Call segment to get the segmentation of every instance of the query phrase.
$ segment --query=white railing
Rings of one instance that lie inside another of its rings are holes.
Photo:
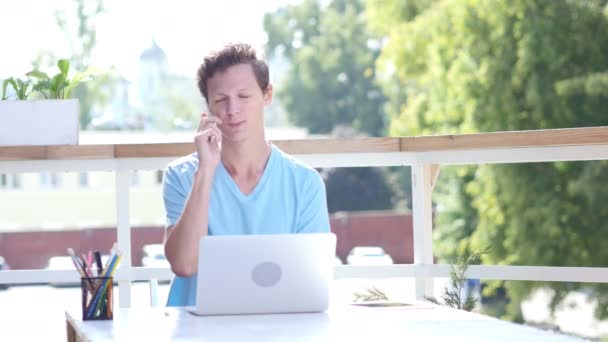
[[[433,264],[431,196],[440,165],[569,161],[608,160],[608,127],[586,128],[428,137],[374,138],[329,140],[275,141],[280,148],[315,167],[411,166],[414,226],[414,264],[382,266],[336,266],[335,278],[364,277],[412,277],[416,279],[416,298],[432,294],[433,278],[449,276],[449,266]],[[116,176],[117,241],[125,253],[122,265],[115,277],[119,284],[121,308],[130,306],[131,282],[144,280],[169,280],[173,276],[169,269],[131,267],[129,204],[129,188],[131,172],[138,170],[158,170],[177,157],[192,152],[193,148],[189,143],[169,144],[91,145],[48,147],[0,147],[0,173],[55,171],[113,171]],[[467,275],[472,278],[510,280],[585,282],[608,283],[608,268],[482,265],[471,267]],[[25,283],[72,282],[79,280],[75,271],[28,270],[0,271],[0,283],[19,284]]]

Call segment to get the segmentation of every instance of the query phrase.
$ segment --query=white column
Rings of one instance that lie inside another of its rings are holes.
[[[119,247],[123,253],[120,267],[128,271],[125,273],[130,274],[129,270],[131,266],[131,236],[130,221],[129,198],[130,184],[131,174],[129,170],[116,170],[116,197],[117,219],[117,240]],[[118,281],[119,289],[119,306],[124,309],[131,306],[131,282],[130,278]]]
[[[432,191],[432,170],[430,165],[417,163],[411,166],[412,182],[413,220],[413,234],[414,264],[424,267],[424,266],[433,264],[432,220],[432,203],[431,199]],[[416,299],[422,299],[426,296],[433,296],[433,279],[429,277],[423,277],[418,275],[416,278]]]
[[[153,307],[158,307],[158,279],[154,278],[152,278],[149,283],[150,287],[150,306]]]

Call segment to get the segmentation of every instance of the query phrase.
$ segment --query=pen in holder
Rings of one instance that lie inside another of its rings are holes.
[[[81,280],[82,304],[82,320],[113,320],[113,277],[83,277]]]

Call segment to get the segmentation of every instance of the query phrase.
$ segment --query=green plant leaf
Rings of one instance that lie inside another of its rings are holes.
[[[69,60],[65,59],[60,59],[57,64],[57,65],[59,68],[64,77],[67,79],[68,74],[69,70],[70,64]]]
[[[440,305],[440,303],[435,297],[431,296],[425,296],[424,298],[429,301],[435,304]]]
[[[49,99],[51,97],[50,94],[50,80],[48,79],[43,79],[34,84],[33,90],[39,92],[43,95],[45,99]]]
[[[71,98],[71,96],[73,89],[81,83],[83,83],[89,81],[93,79],[95,75],[95,71],[92,69],[90,69],[84,72],[80,72],[75,74],[70,81],[65,90],[65,98]]]
[[[24,80],[16,78],[12,78],[8,81],[13,87],[16,93],[16,98],[19,100],[26,100],[29,95],[29,89],[31,82],[28,80]]]
[[[468,311],[472,311],[475,307],[477,303],[478,299],[475,297],[471,296],[467,296],[465,302],[462,307],[464,310]]]
[[[6,94],[6,90],[9,84],[9,79],[5,79],[3,82],[2,89],[2,96],[1,100],[6,100],[7,98]]]
[[[45,73],[38,70],[32,70],[25,75],[31,77],[38,79],[38,81],[33,85],[33,90],[38,92],[42,94],[45,99],[50,99],[50,90],[51,82],[49,76]]]
[[[26,76],[33,77],[42,80],[48,80],[49,78],[49,76],[45,73],[38,70],[32,70],[26,74]]]
[[[52,78],[50,86],[51,96],[52,99],[63,99],[64,90],[68,84],[68,83],[64,74],[57,74]]]
[[[13,78],[9,78],[8,81],[14,89],[16,97],[19,100],[24,100],[27,98],[27,94],[23,91],[23,81],[18,79]]]
[[[8,83],[12,86],[15,92],[18,92],[18,87],[15,79],[11,77],[12,78],[7,79]]]
[[[473,310],[478,300],[479,299],[469,293],[464,299],[463,296],[463,290],[467,279],[466,274],[470,265],[478,262],[482,254],[489,253],[490,249],[491,248],[487,247],[481,250],[476,250],[469,256],[461,255],[457,256],[457,263],[450,265],[450,286],[444,287],[441,297],[445,305],[454,308],[469,311]],[[434,303],[438,304],[439,302],[435,297],[424,297],[428,300]]]
[[[65,59],[60,59],[57,63],[60,72],[51,78],[45,73],[38,70],[33,70],[26,74],[27,76],[39,79],[34,85],[33,90],[39,92],[47,99],[62,99],[71,98],[73,89],[79,84],[87,81],[93,78],[95,71],[90,68],[86,71],[77,73],[70,79],[68,79],[70,64],[69,60]]]

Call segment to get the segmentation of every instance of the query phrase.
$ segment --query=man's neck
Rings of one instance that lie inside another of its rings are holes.
[[[265,168],[266,164],[271,152],[271,148],[268,142],[264,139],[259,139],[254,143],[250,142],[242,143],[235,143],[223,142],[221,159],[224,166],[230,175],[234,178],[248,177],[262,174]]]

